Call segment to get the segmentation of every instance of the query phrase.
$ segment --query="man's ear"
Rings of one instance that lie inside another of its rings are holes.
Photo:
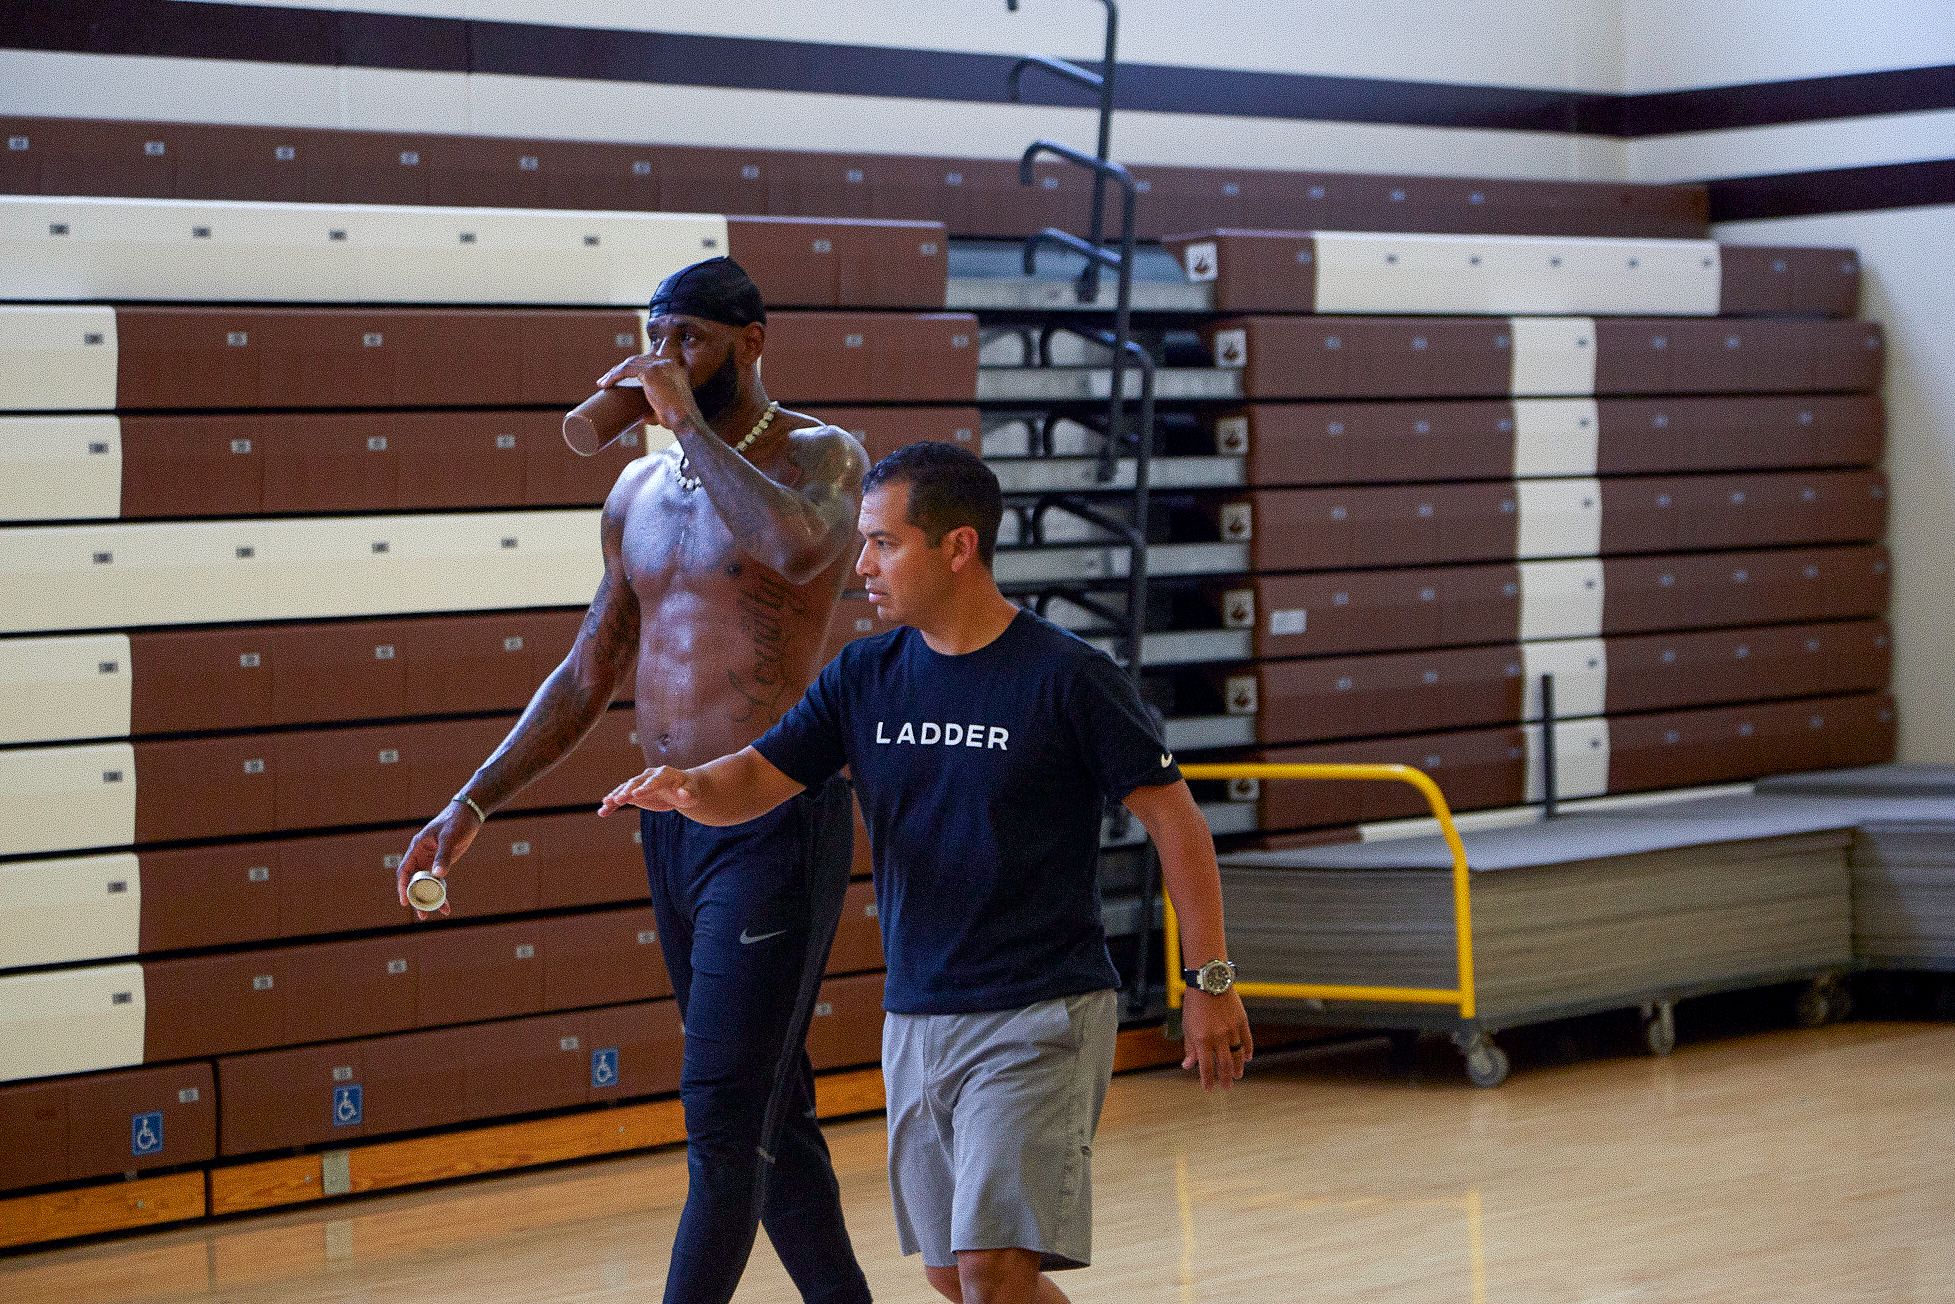
[[[736,365],[744,368],[753,365],[761,356],[764,350],[765,338],[765,325],[757,323],[750,323],[742,328],[735,344],[736,356]]]
[[[973,526],[957,526],[946,533],[945,541],[948,545],[947,556],[952,572],[960,572],[978,558],[978,534]]]

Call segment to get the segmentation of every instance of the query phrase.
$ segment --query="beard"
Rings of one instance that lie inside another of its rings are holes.
[[[729,346],[724,362],[704,381],[693,390],[694,401],[702,416],[710,423],[716,422],[732,405],[738,396],[739,376],[735,364],[733,348]]]

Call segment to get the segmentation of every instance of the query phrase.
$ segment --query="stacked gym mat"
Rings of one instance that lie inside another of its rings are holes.
[[[1463,833],[1471,879],[1472,948],[1479,1010],[1469,1026],[1487,1031],[1579,1012],[1668,1001],[1706,991],[1815,977],[1863,964],[1908,968],[1936,967],[1947,937],[1952,788],[1933,793],[1847,784],[1667,801]],[[1451,849],[1435,836],[1225,855],[1223,887],[1237,960],[1269,982],[1451,987],[1457,975]],[[1371,1004],[1336,1005],[1317,1017],[1379,1027],[1461,1026],[1450,1014]]]
[[[1910,799],[1923,807],[1917,812],[1879,813],[1859,823],[1848,857],[1853,877],[1854,949],[1863,963],[1882,969],[1955,971],[1955,766],[1912,764],[1773,778],[1760,783],[1760,791],[1776,795],[1826,797],[1884,804]]]

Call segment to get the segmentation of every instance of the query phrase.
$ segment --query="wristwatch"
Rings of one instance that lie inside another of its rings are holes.
[[[1184,984],[1207,994],[1219,996],[1231,990],[1235,984],[1237,969],[1232,962],[1222,959],[1213,959],[1197,968],[1184,968],[1182,972]]]

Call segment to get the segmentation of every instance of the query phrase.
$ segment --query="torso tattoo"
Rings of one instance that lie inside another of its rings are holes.
[[[799,697],[818,669],[830,619],[855,555],[849,546],[813,580],[798,585],[757,559],[728,528],[705,491],[684,491],[677,482],[675,455],[651,458],[625,511],[622,548],[627,577],[639,604],[636,710],[638,741],[649,763],[690,766],[739,749],[763,734]],[[778,483],[795,488],[805,472],[798,460],[810,442],[805,431],[763,469]]]

